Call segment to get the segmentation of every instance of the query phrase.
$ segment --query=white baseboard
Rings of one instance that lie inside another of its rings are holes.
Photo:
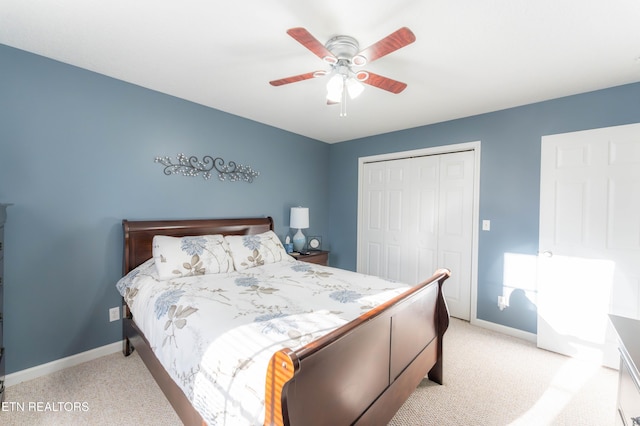
[[[522,339],[533,343],[537,343],[537,336],[536,334],[509,327],[488,321],[483,320],[475,318],[471,320],[471,324],[477,326],[484,328],[504,334]]]
[[[7,387],[30,380],[89,361],[108,355],[115,353],[122,350],[122,342],[120,341],[81,353],[30,368],[24,370],[9,374],[5,376],[5,385]]]

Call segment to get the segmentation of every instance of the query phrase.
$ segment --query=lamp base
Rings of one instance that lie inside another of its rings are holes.
[[[304,250],[306,245],[306,238],[302,232],[301,229],[298,229],[297,233],[294,235],[292,240],[293,242],[293,247],[294,251],[300,252]]]

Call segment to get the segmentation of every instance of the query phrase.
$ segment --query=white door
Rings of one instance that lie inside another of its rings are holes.
[[[539,347],[572,356],[594,358],[605,365],[616,368],[618,364],[616,339],[607,317],[609,313],[636,318],[640,318],[640,124],[635,124],[542,137],[538,298],[538,323],[537,338]]]
[[[444,289],[451,315],[465,320],[470,320],[471,291],[473,207],[475,152],[471,151],[366,163],[363,170],[361,186],[361,211],[359,216],[358,271],[407,283],[416,283],[430,276],[439,267],[449,268],[453,272]]]

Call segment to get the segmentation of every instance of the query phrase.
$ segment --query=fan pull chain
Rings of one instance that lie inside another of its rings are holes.
[[[347,76],[343,75],[342,96],[341,102],[340,105],[340,117],[346,117],[347,115],[346,109],[347,97]]]

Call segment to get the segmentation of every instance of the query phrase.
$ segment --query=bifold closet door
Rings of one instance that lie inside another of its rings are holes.
[[[445,288],[445,294],[452,316],[468,320],[470,316],[471,271],[472,248],[474,151],[453,153],[368,163],[364,167],[362,191],[363,201],[361,216],[358,268],[361,272],[412,284],[427,278],[439,267],[449,267],[453,273]]]

